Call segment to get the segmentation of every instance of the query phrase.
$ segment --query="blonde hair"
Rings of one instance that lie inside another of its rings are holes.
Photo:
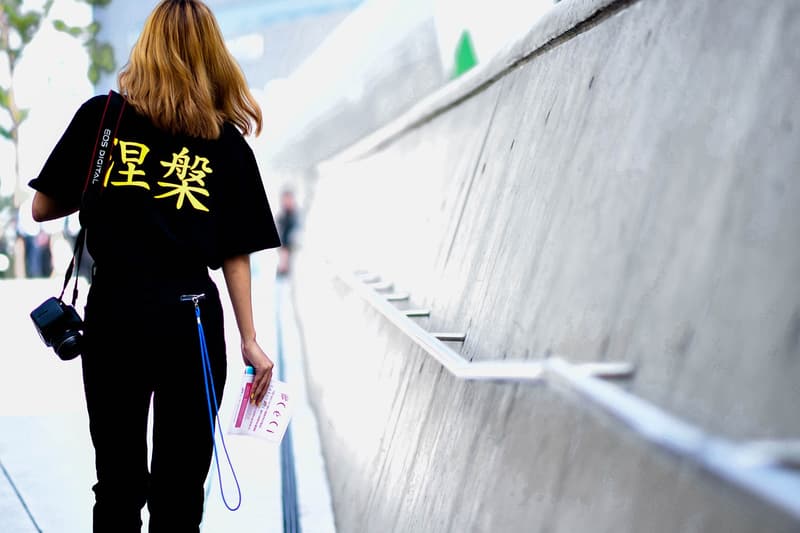
[[[208,139],[220,138],[224,122],[231,122],[246,135],[260,133],[262,126],[262,111],[249,89],[242,71],[226,47],[216,19],[208,7],[199,0],[164,0],[150,14],[140,36],[132,50],[129,61],[118,76],[118,84],[121,92],[135,109],[149,118],[158,127],[174,134],[183,134]]]

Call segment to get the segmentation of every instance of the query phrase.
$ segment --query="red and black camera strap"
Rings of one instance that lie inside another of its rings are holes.
[[[88,221],[87,211],[95,208],[104,187],[104,179],[111,160],[111,156],[122,115],[126,106],[126,101],[120,94],[112,90],[108,95],[98,131],[91,162],[83,188],[80,213],[81,228],[76,238],[72,259],[66,271],[63,287],[58,299],[62,301],[65,292],[73,273],[79,271],[86,239],[86,229]],[[78,286],[76,273],[72,299],[72,306],[76,303],[78,295]]]

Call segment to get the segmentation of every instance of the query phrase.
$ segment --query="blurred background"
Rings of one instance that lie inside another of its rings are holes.
[[[299,498],[323,495],[341,532],[468,532],[797,532],[800,528],[800,386],[800,181],[795,177],[800,166],[800,8],[797,1],[739,2],[712,0],[209,0],[229,44],[264,111],[265,129],[252,143],[285,247],[254,257],[254,297],[271,348],[285,344],[293,383],[304,383],[310,423],[293,418],[291,429],[311,428],[295,440],[295,448],[318,440],[321,456],[298,451],[297,473],[312,464],[322,474],[312,489],[299,474]],[[37,342],[24,313],[55,287],[68,262],[75,219],[39,225],[30,219],[28,179],[34,178],[80,103],[111,88],[155,1],[89,0],[2,0],[0,16],[0,275],[0,357],[0,401],[12,414],[0,417],[0,458],[48,488],[51,481],[27,448],[33,422],[15,418],[28,391],[16,376],[24,366],[61,392],[68,390]],[[84,439],[80,391],[72,386],[73,436]],[[288,499],[264,494],[247,519],[263,526],[260,507]],[[273,486],[273,473],[258,473],[253,485]],[[92,476],[86,445],[84,455],[81,477]],[[40,508],[52,502],[45,489],[35,501]],[[12,353],[21,338],[29,346]],[[227,524],[224,512],[211,523]]]
[[[441,0],[210,0],[226,39],[263,108],[266,127],[261,137],[251,140],[260,159],[271,198],[322,161],[408,110],[416,102],[496,53],[507,43],[522,36],[553,3],[549,0],[500,0],[496,2]],[[37,278],[60,274],[68,261],[70,239],[78,229],[75,220],[37,225],[28,215],[31,191],[26,185],[37,173],[77,107],[89,97],[116,88],[116,73],[125,63],[145,19],[156,2],[53,0],[2,3],[25,16],[16,18],[3,15],[0,48],[0,93],[14,98],[0,98],[0,125],[7,134],[0,141],[0,276],[4,278]]]

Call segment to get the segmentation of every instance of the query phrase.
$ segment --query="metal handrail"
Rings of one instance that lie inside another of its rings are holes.
[[[367,301],[379,312],[414,341],[419,346],[435,359],[457,378],[473,380],[485,380],[489,379],[504,380],[514,379],[537,380],[541,379],[541,371],[539,367],[544,363],[530,360],[506,360],[491,362],[469,362],[452,349],[445,345],[441,339],[424,329],[406,315],[404,311],[398,309],[377,293],[375,287],[383,288],[389,283],[372,281],[365,283],[354,276],[337,270],[337,276],[354,291]],[[575,365],[584,374],[588,372],[606,376],[625,377],[633,374],[633,366],[628,363],[618,363],[589,363],[585,365]],[[371,276],[369,280],[374,280],[376,276]]]
[[[725,480],[800,519],[800,475],[793,469],[800,444],[794,441],[769,443],[747,442],[738,443],[711,434],[600,378],[630,377],[634,366],[624,362],[573,364],[558,356],[540,360],[467,361],[435,336],[418,325],[357,277],[337,270],[337,277],[457,378],[478,381],[519,381],[546,384],[563,391],[580,396],[622,423],[643,439],[681,457],[691,460],[709,472]],[[377,276],[371,276],[372,284]]]

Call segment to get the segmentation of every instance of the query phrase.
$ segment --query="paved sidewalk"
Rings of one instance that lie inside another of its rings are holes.
[[[79,361],[61,362],[39,339],[28,316],[30,310],[60,289],[59,280],[29,280],[25,281],[0,281],[0,466],[0,532],[21,533],[44,531],[50,533],[83,533],[91,530],[92,485],[94,481],[93,452],[89,438]],[[278,532],[283,530],[279,447],[266,442],[249,437],[225,437],[238,476],[243,498],[241,508],[233,513],[224,508],[220,497],[216,472],[209,476],[209,492],[202,532],[223,533],[239,530]],[[334,531],[333,518],[313,412],[304,404],[298,406],[292,423],[302,530],[307,533],[325,533]],[[272,357],[275,352],[276,284],[267,273],[275,271],[271,257],[254,258],[254,268],[263,274],[254,279],[255,318],[261,344]],[[226,398],[233,398],[238,392],[239,380],[244,368],[239,350],[238,333],[219,272],[212,274],[221,290],[226,307],[226,338],[228,346],[229,376],[226,386]],[[293,320],[283,322],[287,380],[304,396],[304,389],[300,346]],[[236,488],[224,478],[228,502],[236,502]],[[222,402],[221,417],[223,428],[227,427],[230,402]],[[281,286],[278,295],[290,302],[286,286]]]

